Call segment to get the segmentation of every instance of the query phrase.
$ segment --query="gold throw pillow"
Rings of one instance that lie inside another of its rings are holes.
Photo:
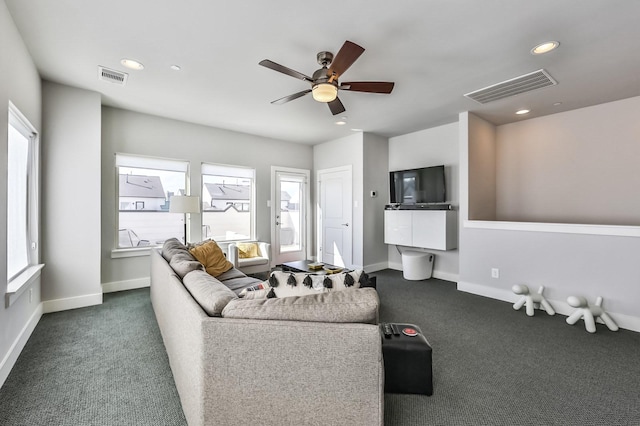
[[[190,249],[189,251],[198,261],[204,265],[206,272],[215,277],[227,271],[233,267],[233,264],[226,259],[223,252],[216,242],[212,240],[201,245]]]
[[[259,257],[258,247],[257,243],[237,243],[239,259]]]

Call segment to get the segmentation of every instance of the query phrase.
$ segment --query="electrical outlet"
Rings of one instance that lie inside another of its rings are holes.
[[[29,291],[29,302],[32,303],[33,297],[33,288],[30,288]]]
[[[500,272],[498,268],[492,268],[491,271],[491,277],[494,278],[499,278],[500,274]]]

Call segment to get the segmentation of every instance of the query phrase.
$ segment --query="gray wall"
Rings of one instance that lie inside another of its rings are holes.
[[[486,124],[466,112],[460,115],[461,217],[463,224],[460,235],[460,279],[458,289],[511,302],[518,300],[510,288],[515,284],[524,283],[537,290],[540,285],[545,286],[545,295],[559,313],[568,314],[574,310],[566,302],[567,296],[580,295],[587,297],[593,304],[597,296],[604,297],[604,307],[622,327],[640,331],[640,319],[637,303],[640,298],[638,255],[640,251],[640,229],[636,227],[589,226],[487,221],[466,221],[469,209],[465,202],[472,187],[471,174],[466,172],[466,165],[471,159],[471,146],[486,129]],[[605,149],[612,144],[613,135],[623,140],[637,139],[638,131],[631,123],[625,123],[626,132],[618,131],[623,124],[610,115],[600,114],[597,121],[592,114],[594,107],[601,112],[610,109],[615,110],[617,106],[613,103],[559,114],[509,125],[509,134],[524,133],[525,129],[535,133],[540,141],[554,137],[560,144],[564,139],[573,141],[584,126],[603,136],[600,144],[578,144],[573,147],[578,151],[589,149],[597,151],[589,153],[575,152],[576,157],[596,158],[615,154]],[[617,188],[627,188],[626,197],[636,198],[637,188],[630,190],[624,178],[609,183]],[[617,167],[622,169],[637,168],[637,159],[618,157]],[[619,215],[619,204],[613,203],[611,212],[601,212],[597,219],[604,222]],[[566,160],[565,176],[556,176],[556,180],[572,180],[574,171],[570,155]],[[530,163],[539,161],[526,155],[517,158],[518,166],[529,171]],[[511,156],[497,155],[497,171],[514,167],[510,164],[499,164],[503,160],[516,161]],[[491,278],[491,268],[500,268],[500,278]],[[556,124],[546,135],[545,125],[550,119]],[[565,128],[564,138],[557,139],[556,128]],[[610,235],[606,233],[619,233],[628,236]],[[638,99],[621,102],[636,103]],[[583,121],[581,126],[575,125],[576,121]],[[577,187],[579,193],[586,188]],[[519,143],[513,139],[508,143]]]
[[[454,123],[395,137],[389,139],[389,171],[424,167],[445,164],[445,171],[447,201],[457,208],[459,204],[458,181],[459,172],[458,123]],[[438,278],[453,281],[458,281],[458,250],[445,251],[431,250],[423,250],[436,254],[433,275]],[[395,245],[388,245],[389,268],[401,270],[402,265],[401,257]],[[400,246],[400,250],[407,249]]]
[[[0,1],[0,8],[0,88],[0,183],[0,245],[0,294],[2,298],[0,302],[0,385],[3,383],[20,351],[40,317],[42,312],[40,293],[40,278],[31,285],[33,292],[32,302],[29,301],[29,291],[24,292],[10,307],[5,307],[7,264],[6,266],[7,252],[6,240],[7,184],[8,104],[10,100],[41,133],[41,82],[35,66],[7,9],[4,1]]]
[[[496,126],[474,115],[469,115],[470,126],[474,129],[468,144],[469,154],[469,166],[468,170],[469,194],[468,198],[469,218],[475,220],[496,220]]]
[[[312,170],[312,147],[305,145],[292,143],[199,125],[108,107],[102,107],[102,235],[101,260],[103,285],[148,279],[149,273],[149,256],[111,259],[111,252],[115,246],[116,198],[115,152],[186,160],[190,161],[190,183],[192,195],[201,195],[200,163],[205,162],[251,167],[256,169],[257,219],[256,223],[257,239],[270,242],[270,211],[267,205],[270,195],[271,165]],[[200,234],[201,222],[199,215],[191,214],[190,233],[196,240]]]
[[[100,285],[100,224],[101,218],[100,197],[100,135],[101,97],[98,93],[44,81],[43,88],[42,201],[43,205],[42,256],[46,266],[43,272],[43,297],[45,301],[45,311],[54,311],[102,303],[102,289]]]
[[[364,133],[363,148],[363,228],[364,265],[367,267],[367,271],[372,270],[386,269],[388,265],[388,252],[387,247],[384,243],[384,207],[388,200],[388,191],[389,187],[388,174],[389,144],[388,139],[369,133]],[[377,197],[371,197],[371,191],[376,191]]]
[[[623,100],[496,127],[497,220],[542,222],[623,225],[640,225],[640,198],[637,194],[640,187],[640,117],[640,96]]]

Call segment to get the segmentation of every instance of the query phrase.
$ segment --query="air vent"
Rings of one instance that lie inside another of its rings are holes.
[[[106,81],[112,83],[124,86],[127,82],[128,74],[101,66],[98,66],[98,79],[102,81]]]
[[[545,87],[558,84],[544,69],[537,71],[524,75],[465,94],[464,96],[469,98],[481,104],[484,104],[501,99],[513,96]]]

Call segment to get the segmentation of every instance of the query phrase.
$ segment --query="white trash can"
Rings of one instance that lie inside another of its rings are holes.
[[[434,255],[428,252],[412,251],[403,251],[402,256],[403,278],[407,280],[423,280],[431,278],[433,269]]]

